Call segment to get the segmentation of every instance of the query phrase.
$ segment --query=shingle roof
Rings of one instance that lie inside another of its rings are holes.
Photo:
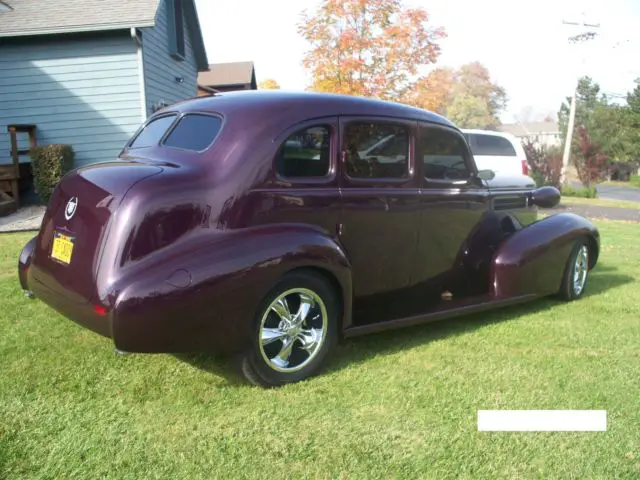
[[[52,2],[44,2],[40,0],[2,0],[11,7],[11,11],[0,13],[0,37],[9,37],[55,33],[65,33],[154,26],[159,0],[56,0]]]
[[[10,11],[0,11],[0,37],[15,37],[39,35],[73,33],[136,28],[154,27],[157,11],[161,0],[56,0],[49,2],[42,0],[0,0],[10,7]],[[184,2],[186,18],[191,27],[192,41],[195,53],[198,71],[206,70],[208,65],[207,56],[194,0],[180,0]]]
[[[215,88],[217,86],[250,84],[255,81],[254,66],[252,61],[241,62],[221,63],[209,65],[209,71],[201,72],[198,77],[199,84]]]
[[[559,133],[559,128],[557,122],[535,122],[520,124],[522,123],[510,124],[504,124],[497,127],[497,130],[503,132],[510,133],[518,137],[539,134]]]

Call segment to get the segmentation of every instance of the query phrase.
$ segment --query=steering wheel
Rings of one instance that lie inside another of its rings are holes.
[[[374,175],[374,169],[378,167],[379,167],[380,163],[377,157],[373,156],[369,157],[360,160],[364,160],[367,164],[369,177],[373,177]]]
[[[455,180],[460,178],[461,170],[454,168],[460,165],[464,165],[466,163],[462,160],[456,162],[449,166],[445,167],[445,169],[444,174],[445,178]],[[449,172],[453,172],[453,175],[450,175]]]

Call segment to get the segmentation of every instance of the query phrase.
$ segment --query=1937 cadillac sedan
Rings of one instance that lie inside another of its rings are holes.
[[[568,212],[537,220],[537,208],[553,207],[560,201],[559,191],[551,187],[536,188],[530,178],[492,179],[491,172],[478,172],[463,135],[452,123],[438,115],[408,106],[368,99],[327,94],[261,91],[222,94],[185,101],[155,113],[135,134],[115,161],[81,167],[65,175],[51,198],[39,234],[27,243],[18,259],[21,288],[81,325],[112,339],[117,350],[127,352],[182,352],[211,351],[240,354],[243,374],[256,385],[273,386],[298,381],[315,373],[338,339],[487,310],[555,294],[569,301],[583,295],[588,273],[597,263],[600,245],[599,231],[587,220]]]

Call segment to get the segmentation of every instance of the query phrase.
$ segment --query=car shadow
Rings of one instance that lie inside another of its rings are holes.
[[[249,382],[245,380],[240,371],[240,362],[236,356],[230,356],[216,355],[208,353],[178,353],[172,355],[177,359],[203,371],[216,375],[223,379],[225,384],[229,386],[238,385],[245,385]]]
[[[348,339],[340,343],[322,371],[326,373],[340,370],[346,367],[363,362],[374,356],[389,355],[434,341],[467,333],[485,326],[515,319],[522,316],[547,310],[565,302],[550,297],[487,312],[467,315],[455,318]],[[174,356],[180,360],[190,364],[195,367],[223,378],[228,385],[246,385],[247,383],[240,373],[238,359],[234,357],[215,356],[208,354],[180,354]],[[590,297],[598,295],[616,287],[633,282],[634,278],[630,276],[616,273],[617,268],[606,265],[599,265],[590,278],[584,297]]]

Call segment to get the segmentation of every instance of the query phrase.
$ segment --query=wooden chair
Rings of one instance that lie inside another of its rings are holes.
[[[15,124],[13,125],[8,125],[7,129],[10,139],[12,164],[6,165],[0,165],[0,216],[9,214],[17,210],[20,205],[19,191],[20,169],[19,156],[28,155],[31,148],[37,146],[36,135],[36,125]],[[27,133],[29,138],[29,148],[25,149],[20,149],[18,145],[18,133]]]

